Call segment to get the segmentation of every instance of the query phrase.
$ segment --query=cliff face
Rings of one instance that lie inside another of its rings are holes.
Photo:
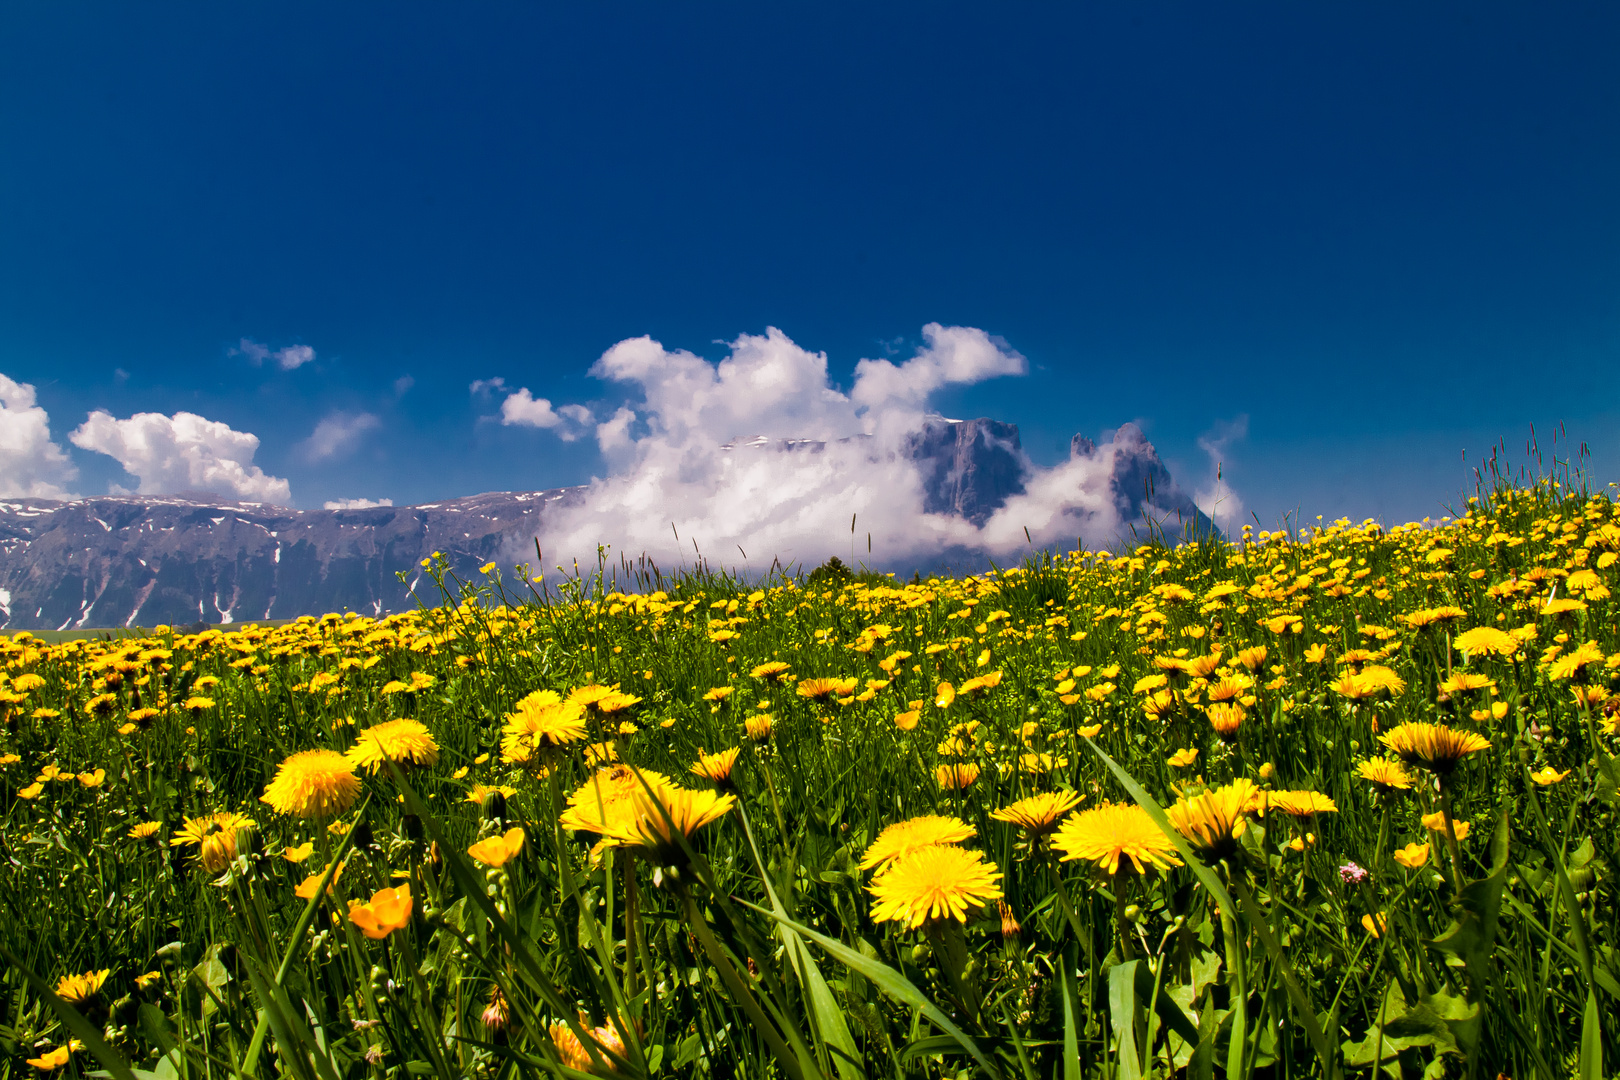
[[[979,527],[1012,495],[1024,493],[1028,464],[1016,425],[981,418],[973,420],[931,420],[909,438],[908,452],[921,468],[925,495],[925,511],[962,516]]]
[[[441,551],[462,578],[475,577],[478,567],[541,535],[545,510],[582,497],[582,487],[529,492],[490,493],[418,506],[338,510],[302,510],[197,497],[104,497],[71,502],[35,499],[0,500],[0,629],[50,629],[242,621],[349,610],[378,615],[412,608],[422,558]],[[920,470],[926,512],[956,515],[980,526],[1012,496],[1024,493],[1033,467],[1022,449],[1018,427],[988,419],[953,421],[934,417],[911,436],[904,450]],[[1107,472],[1124,539],[1145,538],[1149,518],[1175,540],[1186,533],[1209,536],[1215,528],[1177,484],[1140,428],[1127,423],[1102,447],[1077,434],[1071,444],[1071,458],[1088,458]],[[733,452],[819,452],[824,443],[757,438],[728,445]]]

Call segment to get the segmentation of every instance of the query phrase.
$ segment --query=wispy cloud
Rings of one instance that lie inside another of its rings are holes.
[[[372,500],[363,498],[331,500],[323,502],[323,508],[327,510],[351,510],[387,507],[392,507],[393,503],[391,499]]]
[[[238,344],[229,350],[229,354],[234,356],[239,355],[248,359],[253,365],[258,366],[271,359],[283,370],[294,370],[315,360],[317,355],[312,347],[302,344],[286,346],[273,351],[268,345],[244,337],[240,339]]]
[[[1231,447],[1247,437],[1249,418],[1244,413],[1232,420],[1219,422],[1199,437],[1198,444],[1208,457],[1210,471],[1206,484],[1198,489],[1194,498],[1199,508],[1224,531],[1240,523],[1246,510],[1245,504],[1226,479],[1226,458]]]
[[[366,412],[355,413],[335,411],[322,418],[316,425],[311,435],[299,445],[303,455],[310,463],[319,463],[352,452],[359,444],[366,434],[381,427],[382,423],[377,415]]]

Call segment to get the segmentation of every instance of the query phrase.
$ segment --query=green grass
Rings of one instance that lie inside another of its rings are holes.
[[[1353,526],[1061,559],[981,577],[904,584],[835,574],[749,583],[711,574],[658,582],[552,581],[541,604],[521,582],[440,580],[448,603],[410,616],[312,620],[224,634],[65,640],[14,636],[6,646],[0,776],[0,940],[11,953],[0,1020],[6,1075],[69,1039],[79,1014],[104,1038],[103,1061],[174,1076],[566,1076],[579,1038],[624,1076],[947,1077],[1327,1076],[1385,1070],[1393,1075],[1603,1078],[1616,1060],[1615,743],[1605,697],[1615,687],[1620,638],[1613,602],[1620,519],[1611,500],[1544,485],[1490,494],[1443,528]],[[1326,795],[1337,809],[1306,818],[1249,809],[1213,851],[1180,845],[1181,868],[1113,876],[989,816],[1018,799],[1049,790],[1144,806],[1148,813],[1238,781]],[[733,807],[680,843],[591,854],[594,837],[558,825],[570,793],[591,792],[587,745],[698,791],[714,786],[688,771],[700,753],[737,747]],[[873,919],[872,875],[857,864],[883,828],[928,813],[964,821],[1005,899],[914,929]],[[420,720],[438,743],[437,764],[363,775],[363,798],[332,827],[277,814],[258,798],[289,754],[354,746],[358,730],[401,716]],[[612,685],[640,700],[622,712],[585,711],[586,736],[545,755],[548,771],[502,761],[502,728],[526,694]],[[1439,723],[1489,739],[1438,787],[1418,768],[1410,791],[1382,791],[1356,771],[1405,722]],[[415,901],[409,925],[372,942],[347,917],[349,902],[406,882]],[[211,869],[173,840],[186,821],[227,810],[254,817]],[[107,984],[70,1014],[32,981],[105,968]],[[1485,625],[1519,633],[1512,657],[1466,656],[1452,644],[1459,631]],[[469,846],[521,827],[522,851],[498,870],[470,859]],[[1244,721],[1224,739],[1209,720],[1230,679]],[[295,885],[342,860],[331,899],[298,900]],[[1364,697],[1347,674],[1381,666],[1400,681]],[[941,765],[980,770],[966,790],[941,790]],[[796,689],[813,677],[855,680],[818,698]],[[1422,820],[1445,810],[1464,836],[1455,844]],[[1000,672],[1000,683],[936,704],[977,677]],[[1490,685],[1440,692],[1459,672],[1486,676]],[[1393,859],[1411,843],[1430,844],[1421,868]],[[770,738],[748,738],[746,720],[771,715]],[[37,778],[51,765],[101,783]],[[281,853],[308,841],[315,854],[296,866]],[[63,1068],[97,1069],[93,1044]],[[1575,595],[1584,606],[1560,615],[1548,600]],[[141,821],[160,823],[149,841],[127,835]],[[497,990],[507,1019],[483,1022]],[[780,677],[750,673],[772,661],[791,665]],[[471,802],[474,784],[510,790]],[[158,713],[120,734],[137,708]]]

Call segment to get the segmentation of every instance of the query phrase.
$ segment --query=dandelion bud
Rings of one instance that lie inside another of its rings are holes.
[[[1266,762],[1259,768],[1258,773],[1261,779],[1267,781],[1271,780],[1275,772],[1274,765],[1270,762]]]
[[[222,872],[237,857],[236,840],[237,830],[226,829],[207,834],[199,845],[198,858],[205,872],[213,874]]]
[[[507,1004],[498,987],[492,990],[489,1004],[483,1012],[481,1018],[484,1025],[492,1033],[500,1030],[505,1027],[508,1022],[509,1017]]]
[[[506,817],[506,800],[503,792],[496,788],[487,792],[482,801],[481,808],[484,819],[490,821],[503,821]]]
[[[1015,949],[1020,943],[1021,929],[1010,906],[1003,900],[998,903],[1003,943]]]

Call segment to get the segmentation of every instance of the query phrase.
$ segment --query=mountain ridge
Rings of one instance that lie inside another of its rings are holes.
[[[112,495],[73,500],[0,497],[0,630],[239,622],[350,610],[378,616],[413,607],[424,556],[441,551],[456,575],[470,579],[479,567],[541,537],[546,510],[583,500],[587,486],[517,492],[492,492],[408,506],[305,510],[210,497],[205,493],[142,496]],[[1022,450],[1017,426],[985,418],[957,421],[932,416],[904,447],[923,477],[926,512],[951,514],[980,525],[1010,498],[1023,493],[1033,466]],[[1114,435],[1110,484],[1121,521],[1177,515],[1201,536],[1217,530],[1173,480],[1157,453],[1135,425],[1125,425]],[[825,443],[758,438],[728,446],[814,453]],[[1077,434],[1070,458],[1097,453],[1095,446]]]

